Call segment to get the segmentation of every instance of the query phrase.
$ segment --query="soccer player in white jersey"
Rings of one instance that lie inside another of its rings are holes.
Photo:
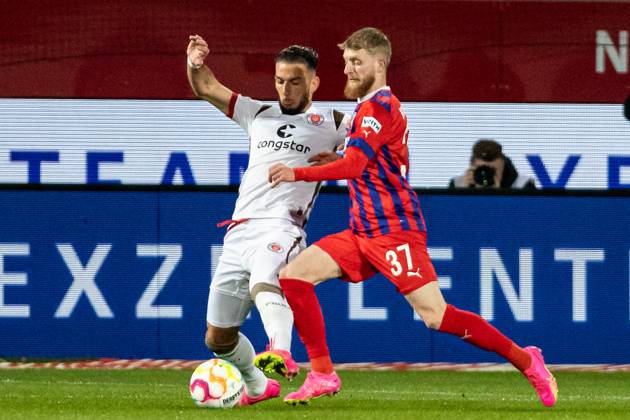
[[[348,118],[338,111],[314,107],[312,97],[320,82],[316,75],[317,53],[312,49],[295,45],[282,50],[275,59],[275,85],[279,99],[278,106],[271,106],[236,93],[221,84],[204,62],[209,52],[208,45],[201,36],[189,36],[187,73],[192,89],[198,98],[205,99],[241,126],[250,137],[250,158],[240,186],[234,212],[224,239],[223,251],[211,284],[208,298],[206,344],[217,356],[235,364],[242,373],[246,383],[246,391],[241,404],[250,405],[279,395],[280,385],[254,366],[255,353],[252,343],[238,330],[255,302],[270,342],[266,351],[258,355],[255,365],[267,372],[275,371],[289,379],[297,374],[298,368],[291,356],[290,349],[293,314],[284,297],[278,279],[278,271],[305,248],[304,226],[319,188],[319,183],[285,183],[273,189],[267,181],[267,170],[272,164],[280,162],[292,167],[323,163],[332,160],[336,146],[343,143],[347,130]]]

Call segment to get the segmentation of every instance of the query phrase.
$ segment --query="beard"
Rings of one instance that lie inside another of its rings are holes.
[[[280,100],[278,101],[279,105],[280,108],[283,114],[290,115],[296,115],[304,112],[309,101],[309,99],[308,94],[305,94],[301,99],[297,106],[293,108],[288,108],[284,106]]]
[[[349,80],[347,80],[344,90],[344,96],[349,99],[357,99],[362,97],[369,93],[370,89],[373,85],[375,81],[375,77],[372,75],[367,77],[361,82],[356,82]]]

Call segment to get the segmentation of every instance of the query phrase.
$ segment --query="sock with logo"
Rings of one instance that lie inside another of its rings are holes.
[[[288,303],[280,294],[272,292],[260,292],[256,294],[255,303],[258,310],[265,330],[269,339],[270,349],[276,349],[290,352],[293,323],[293,313]]]
[[[439,331],[459,336],[466,341],[482,349],[495,352],[509,361],[518,369],[522,371],[528,368],[531,362],[531,356],[504,335],[480,316],[474,313],[459,309],[449,304],[446,309],[440,326]]]
[[[251,343],[245,335],[239,332],[239,340],[235,348],[230,352],[223,354],[215,353],[217,357],[227,360],[236,366],[241,373],[246,385],[248,395],[253,396],[261,395],[265,391],[267,384],[267,379],[261,370],[256,368],[253,363],[254,362],[255,352]]]
[[[281,278],[280,283],[290,306],[293,311],[295,324],[296,329],[307,350],[312,369],[313,371],[328,374],[333,372],[333,367],[327,346],[324,320],[320,305],[314,290],[314,285],[310,283],[299,279]]]

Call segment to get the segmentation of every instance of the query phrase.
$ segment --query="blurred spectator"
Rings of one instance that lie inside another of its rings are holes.
[[[535,190],[537,189],[533,178],[527,176],[519,175],[515,167],[509,158],[503,154],[501,145],[497,141],[486,139],[480,139],[473,146],[470,161],[470,167],[461,175],[452,179],[449,184],[449,188],[490,188]]]

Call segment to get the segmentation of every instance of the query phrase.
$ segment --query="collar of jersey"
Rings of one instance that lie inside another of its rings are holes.
[[[370,99],[371,98],[377,93],[382,90],[391,90],[391,88],[390,87],[386,85],[373,91],[362,97],[357,100],[360,103]]]
[[[278,106],[278,109],[282,115],[289,117],[298,117],[306,115],[312,113],[316,113],[316,109],[313,103],[311,103],[311,106],[307,109],[301,113],[292,115],[290,114],[286,114],[282,113],[282,111]]]

